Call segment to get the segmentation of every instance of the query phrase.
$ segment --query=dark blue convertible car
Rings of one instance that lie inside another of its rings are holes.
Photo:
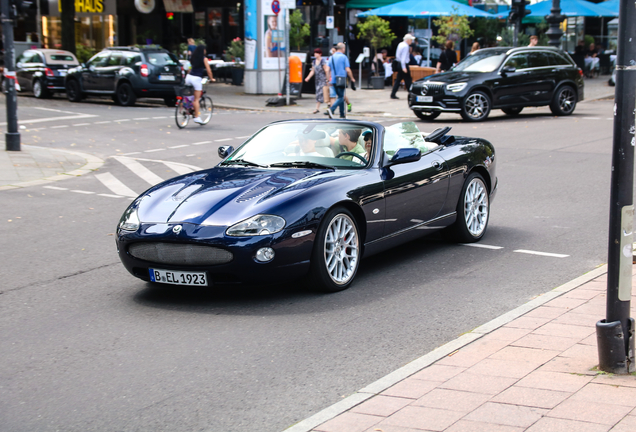
[[[153,187],[134,200],[122,216],[117,231],[117,247],[122,262],[130,273],[146,281],[177,285],[210,286],[215,284],[280,282],[305,277],[316,288],[330,292],[347,289],[354,279],[362,258],[439,230],[449,231],[459,242],[474,242],[481,239],[487,228],[491,203],[497,188],[495,149],[486,139],[449,136],[450,128],[441,128],[429,134],[421,133],[412,121],[385,127],[373,122],[321,120],[293,120],[273,123],[263,128],[236,149],[226,146],[218,148],[222,161],[216,167],[176,177]]]

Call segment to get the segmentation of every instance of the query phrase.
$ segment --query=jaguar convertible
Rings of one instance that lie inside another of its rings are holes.
[[[275,122],[261,129],[237,148],[223,146],[217,151],[222,160],[216,167],[172,178],[151,188],[134,200],[121,217],[117,231],[117,246],[121,261],[132,275],[149,282],[187,286],[207,286],[237,283],[275,283],[302,278],[317,289],[333,292],[348,288],[354,280],[362,258],[378,253],[433,232],[444,230],[461,243],[476,242],[484,236],[488,225],[491,203],[497,189],[495,149],[492,144],[484,139],[452,136],[448,127],[423,134],[413,122],[407,122],[385,127],[377,123],[347,120],[337,121],[325,119]]]

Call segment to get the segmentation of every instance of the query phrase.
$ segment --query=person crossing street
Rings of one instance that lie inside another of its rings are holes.
[[[406,34],[403,38],[403,40],[398,46],[396,51],[395,62],[399,64],[400,68],[397,72],[397,76],[392,89],[391,95],[391,99],[399,99],[396,94],[402,80],[404,80],[405,88],[408,92],[412,82],[409,65],[410,57],[409,49],[415,37],[410,34]]]
[[[346,81],[347,75],[352,82],[356,82],[351,71],[349,60],[345,54],[345,47],[344,43],[338,43],[334,55],[330,58],[329,65],[331,72],[330,86],[332,86],[336,92],[337,98],[333,105],[327,110],[327,113],[332,119],[336,109],[338,106],[340,110],[340,118],[346,118],[345,97]]]

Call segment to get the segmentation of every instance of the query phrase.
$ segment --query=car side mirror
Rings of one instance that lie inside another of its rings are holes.
[[[506,74],[507,73],[512,73],[516,72],[516,68],[512,66],[504,66],[502,69],[502,73]]]
[[[84,63],[80,63],[80,65],[82,68],[86,68],[86,64]]]
[[[416,148],[402,148],[397,150],[393,157],[389,161],[388,166],[409,163],[419,161],[421,158],[421,150]]]
[[[229,155],[233,153],[234,149],[232,146],[220,146],[218,149],[218,156],[223,160],[225,160]]]

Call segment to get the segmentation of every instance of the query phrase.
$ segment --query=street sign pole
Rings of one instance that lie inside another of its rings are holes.
[[[289,45],[289,22],[290,24],[289,15],[289,10],[286,6],[284,10],[285,20],[285,71],[286,81],[286,106],[290,106],[290,78],[289,55],[290,48]]]
[[[630,317],[630,303],[632,291],[633,239],[634,206],[633,201],[634,159],[636,112],[636,65],[633,60],[636,56],[636,11],[633,0],[621,0],[619,8],[618,50],[616,61],[616,77],[613,148],[611,177],[607,288],[606,318],[598,322],[596,326],[599,360],[599,369],[606,372],[620,374],[629,374],[635,370],[634,353],[634,319]]]
[[[4,73],[6,89],[7,130],[5,134],[5,147],[6,151],[21,151],[20,136],[18,130],[17,107],[17,98],[15,85],[16,73],[15,71],[13,23],[13,19],[11,18],[9,0],[0,0],[0,8],[3,31],[3,39],[5,51],[4,66]]]

